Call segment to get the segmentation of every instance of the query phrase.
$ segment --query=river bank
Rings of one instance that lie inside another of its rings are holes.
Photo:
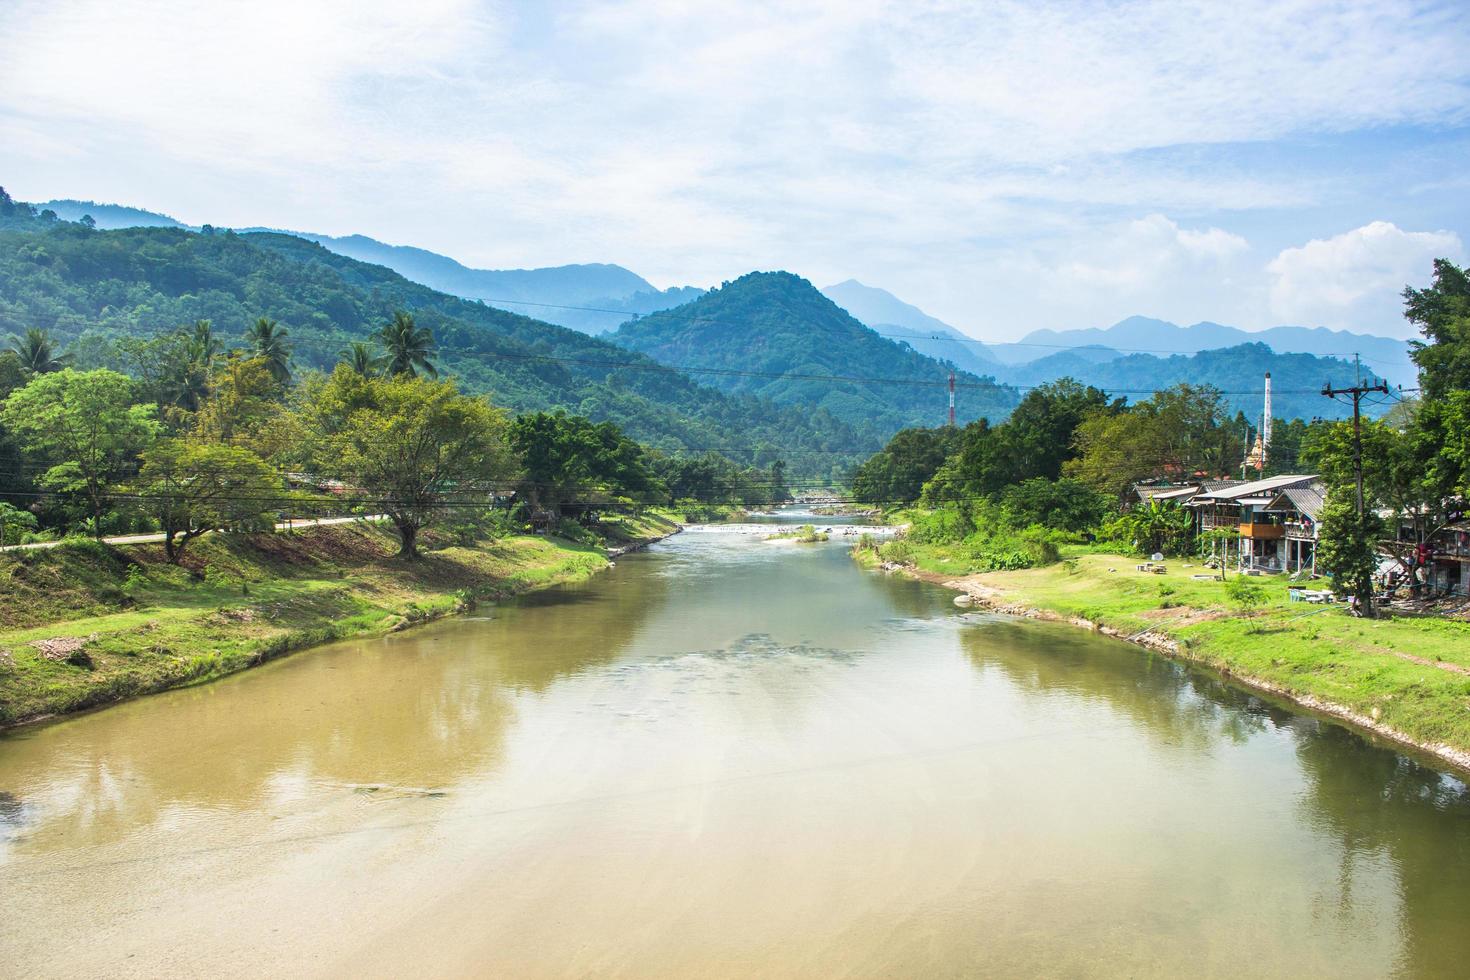
[[[423,561],[408,563],[395,560],[396,540],[387,528],[367,522],[272,534],[206,536],[193,544],[181,567],[168,564],[158,543],[112,546],[85,541],[0,556],[0,728],[22,724],[228,675],[289,653],[335,640],[393,632],[472,608],[479,601],[499,599],[590,577],[620,555],[679,531],[679,525],[659,515],[642,515],[603,525],[598,543],[578,543],[552,537],[515,535],[464,546],[432,533],[425,534]]]
[[[1470,772],[1470,622],[1429,617],[1391,616],[1373,620],[1352,618],[1343,607],[1291,603],[1283,580],[1261,580],[1266,596],[1260,607],[1247,611],[1234,607],[1218,579],[1194,578],[1207,570],[1171,560],[1164,575],[1136,571],[1137,560],[1122,555],[1082,554],[1043,568],[958,575],[931,567],[904,566],[902,573],[967,594],[975,605],[1006,614],[1065,622],[1211,667],[1248,685],[1430,755],[1461,770]],[[870,568],[881,564],[875,552],[855,552],[855,558]]]

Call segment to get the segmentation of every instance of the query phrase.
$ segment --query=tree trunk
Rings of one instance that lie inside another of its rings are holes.
[[[416,547],[417,534],[419,530],[418,526],[409,522],[395,521],[398,532],[400,536],[401,546],[397,557],[406,560],[416,560],[420,557]]]
[[[164,528],[164,543],[166,558],[169,563],[177,565],[181,550],[176,548],[174,538],[176,532],[168,528]]]

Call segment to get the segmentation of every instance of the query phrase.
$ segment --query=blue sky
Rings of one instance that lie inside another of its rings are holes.
[[[257,0],[251,4],[159,0],[5,0],[6,56],[0,64],[0,180],[18,198],[80,197],[149,207],[195,223],[280,226],[422,246],[486,268],[617,261],[661,285],[713,285],[753,269],[789,268],[821,285],[851,277],[886,289],[977,336],[1007,340],[1034,328],[1102,325],[1134,313],[1187,322],[1208,319],[1254,328],[1292,322],[1404,336],[1397,294],[1405,282],[1425,282],[1433,256],[1465,260],[1470,226],[1470,22],[1462,2],[974,2],[692,3],[669,1],[514,3],[455,0]]]

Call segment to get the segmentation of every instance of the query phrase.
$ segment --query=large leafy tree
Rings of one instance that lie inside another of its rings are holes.
[[[559,515],[563,506],[575,500],[585,501],[609,496],[654,497],[664,491],[639,444],[623,435],[613,423],[594,423],[581,416],[543,412],[519,416],[510,427],[510,441],[523,466],[525,478],[521,488],[533,505]]]
[[[1470,496],[1470,273],[1446,260],[1435,260],[1432,285],[1425,289],[1405,288],[1405,317],[1419,328],[1425,340],[1415,341],[1412,356],[1420,370],[1422,402],[1414,422],[1415,453],[1423,472],[1429,494],[1441,497]]]
[[[57,351],[53,340],[46,330],[30,328],[21,337],[11,337],[10,350],[18,359],[24,370],[32,374],[42,374],[58,371],[66,367],[70,360],[69,355]]]
[[[1244,455],[1244,434],[1231,424],[1222,393],[1213,387],[1180,384],[1122,411],[1098,410],[1089,415],[1076,430],[1077,457],[1064,465],[1064,471],[1120,499],[1135,482],[1160,476],[1187,479],[1199,475],[1215,477],[1232,471]]]
[[[319,475],[342,481],[392,519],[400,538],[400,558],[416,559],[419,532],[439,518],[458,500],[482,500],[492,488],[515,475],[515,461],[506,442],[507,424],[503,413],[482,399],[460,395],[454,384],[412,377],[365,378],[341,364],[326,381],[308,385],[298,398],[297,417],[302,431],[312,440],[312,459]]]
[[[1374,616],[1372,582],[1378,563],[1378,544],[1386,532],[1384,521],[1373,508],[1368,507],[1359,515],[1353,488],[1349,485],[1331,489],[1320,516],[1319,539],[1316,566],[1331,575],[1333,589],[1339,595],[1357,595],[1362,612],[1368,617]]]
[[[190,326],[146,339],[127,338],[118,343],[118,349],[131,363],[130,369],[145,382],[151,396],[160,405],[190,413],[198,410],[209,394],[211,380],[222,347],[209,320],[199,320]]]
[[[1109,417],[1120,409],[1100,390],[1065,378],[1032,389],[1005,423],[992,427],[983,421],[966,426],[960,438],[956,455],[929,495],[937,498],[942,490],[950,497],[992,496],[1014,485],[1033,479],[1056,480],[1061,474],[1064,466],[1076,456],[1076,436],[1079,426],[1091,416]]]
[[[117,482],[129,475],[139,453],[153,441],[158,429],[154,404],[134,404],[135,383],[124,375],[105,369],[82,372],[68,368],[36,376],[26,386],[10,394],[0,412],[0,421],[19,438],[27,455],[44,470],[38,482],[52,491],[83,496],[89,505],[94,534],[102,535],[102,521]]]
[[[140,476],[141,494],[161,525],[167,559],[177,565],[190,541],[208,531],[229,528],[245,530],[269,529],[285,498],[280,476],[255,453],[240,447],[180,438],[161,440],[144,452]]]
[[[265,317],[260,317],[247,329],[246,340],[254,357],[262,361],[276,381],[283,385],[288,383],[291,377],[290,358],[290,346],[286,340],[288,332],[275,321]]]
[[[960,430],[948,427],[904,429],[893,436],[883,450],[875,454],[858,467],[852,478],[852,495],[859,501],[877,504],[911,503],[919,498],[924,486],[935,474],[961,441]]]
[[[284,450],[292,436],[287,425],[283,425],[282,387],[267,361],[259,358],[246,358],[233,353],[224,362],[211,379],[209,396],[201,405],[193,420],[193,430],[203,440],[251,447],[270,457]]]
[[[378,332],[377,338],[384,348],[383,369],[391,376],[403,375],[416,376],[421,373],[431,378],[437,377],[438,371],[431,361],[434,351],[433,333],[428,329],[419,327],[410,313],[400,310],[394,312],[393,319]]]

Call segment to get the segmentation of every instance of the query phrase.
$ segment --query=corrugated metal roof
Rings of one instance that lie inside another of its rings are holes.
[[[1318,476],[1311,474],[1303,475],[1285,475],[1241,483],[1225,488],[1203,492],[1192,502],[1205,502],[1212,501],[1233,502],[1245,497],[1256,497],[1282,490],[1291,486],[1306,484],[1318,480]]]
[[[1303,513],[1316,522],[1325,503],[1325,487],[1319,481],[1298,487],[1289,487],[1280,491],[1267,510],[1276,511],[1294,510]]]

